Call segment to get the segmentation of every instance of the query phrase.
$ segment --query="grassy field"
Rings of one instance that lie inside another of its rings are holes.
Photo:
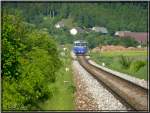
[[[60,56],[63,63],[63,65],[59,71],[57,73],[57,78],[55,83],[50,85],[51,89],[53,89],[53,95],[51,99],[46,101],[43,105],[43,103],[40,105],[42,110],[74,110],[74,97],[75,87],[73,81],[72,75],[73,75],[71,67],[71,59],[69,51],[66,51],[65,54]],[[63,48],[61,48],[60,51],[63,51]],[[69,69],[66,69],[67,68]]]
[[[128,74],[132,76],[134,76],[138,78],[147,80],[147,52],[146,50],[144,51],[120,51],[104,52],[94,53],[90,53],[91,59],[95,61],[99,64],[102,65],[102,63],[105,63],[105,66],[111,69],[124,73]]]

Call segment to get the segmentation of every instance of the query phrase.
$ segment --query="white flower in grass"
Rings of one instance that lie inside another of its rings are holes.
[[[102,66],[105,66],[105,63],[103,61]]]
[[[66,67],[65,69],[67,73],[69,70],[70,69]]]

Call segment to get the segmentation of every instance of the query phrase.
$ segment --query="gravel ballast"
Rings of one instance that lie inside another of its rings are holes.
[[[77,89],[76,98],[75,103],[76,101],[76,106],[77,106],[76,110],[101,110],[105,111],[109,110],[110,111],[114,110],[118,111],[127,111],[132,109],[130,108],[125,105],[119,100],[109,91],[98,81],[83,68],[78,62],[79,61],[73,60],[73,63],[74,77]]]

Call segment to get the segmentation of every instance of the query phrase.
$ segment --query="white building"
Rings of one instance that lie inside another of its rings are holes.
[[[131,31],[116,31],[115,34],[115,36],[118,36],[123,37],[125,33],[129,33]]]
[[[108,30],[104,27],[93,27],[92,30],[96,32],[101,32],[99,33],[107,34],[108,32]]]
[[[83,33],[85,31],[83,29],[79,27],[75,27],[75,28],[70,29],[70,34],[75,35],[79,33]]]

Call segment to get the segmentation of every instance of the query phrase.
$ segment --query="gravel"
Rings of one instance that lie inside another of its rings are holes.
[[[77,106],[77,110],[97,110],[110,111],[114,110],[118,111],[126,111],[131,110],[131,108],[126,106],[126,105],[121,102],[109,91],[99,82],[88,73],[76,60],[73,60],[73,69],[75,73],[74,76],[77,87],[76,100],[76,104],[80,104],[78,105]],[[86,102],[83,97],[88,97],[87,102]],[[92,104],[92,105],[90,108],[90,104]],[[81,101],[83,101],[84,99],[84,102]],[[85,107],[82,107],[83,106]]]

